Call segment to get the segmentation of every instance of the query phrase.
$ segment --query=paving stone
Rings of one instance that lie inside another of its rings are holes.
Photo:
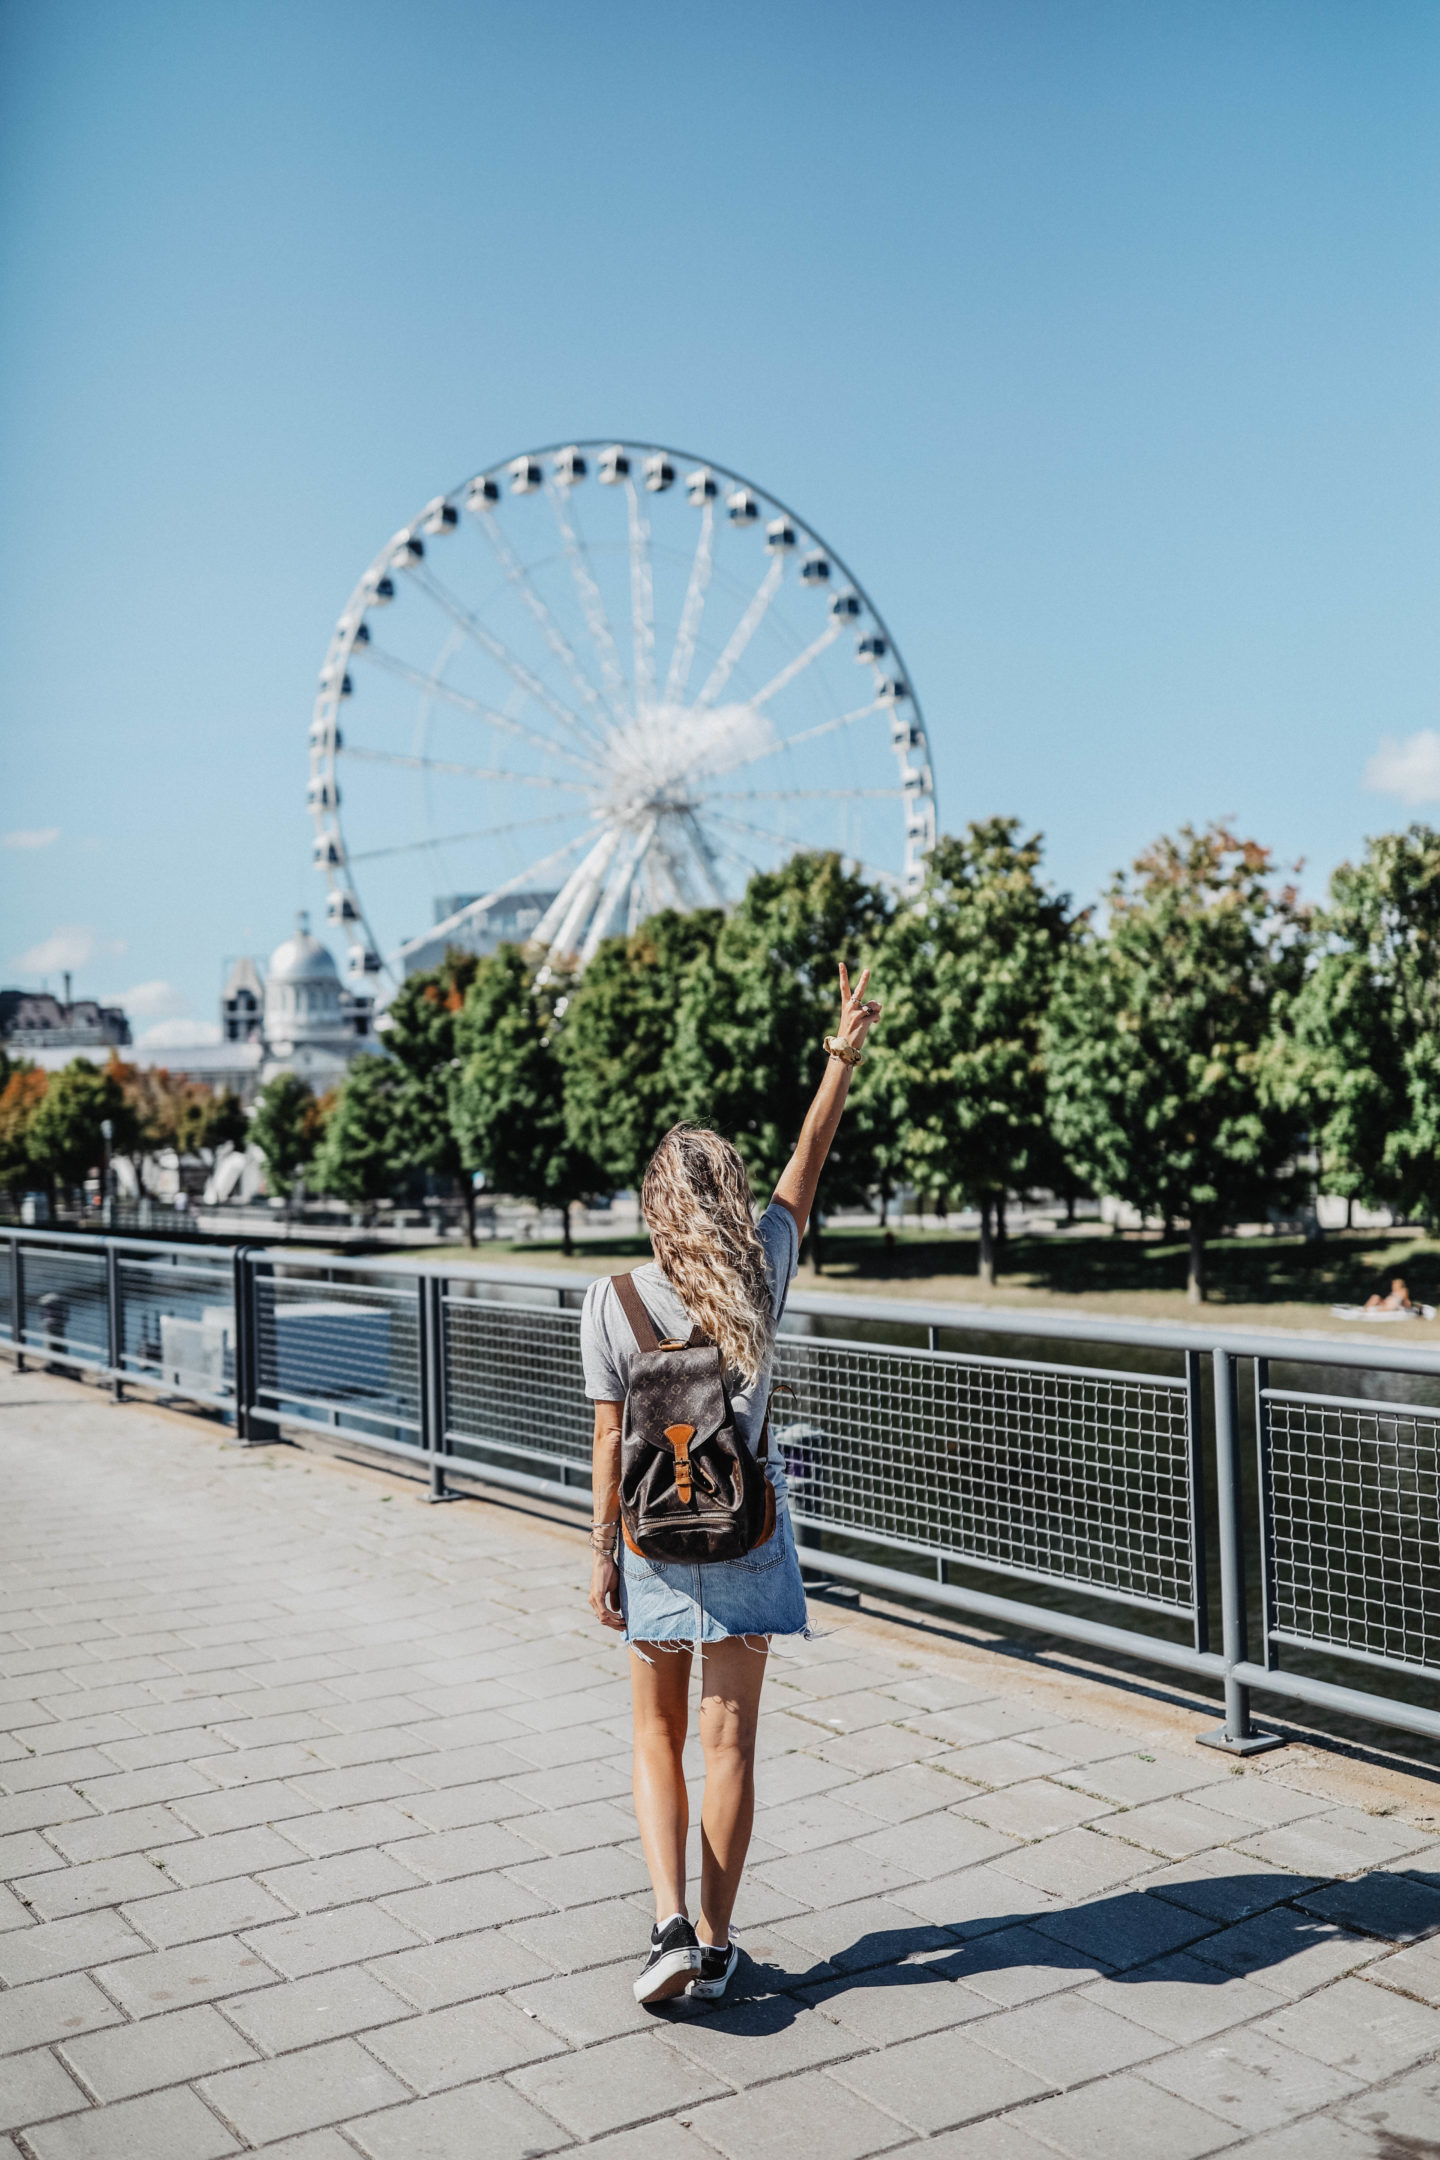
[[[972,1938],[956,1949],[941,1954],[935,1962],[944,1973],[993,2004],[1014,2007],[1071,1989],[1099,1976],[1102,1969],[1095,1958],[1027,1927],[1017,1927]]]
[[[77,1787],[85,1799],[106,1813],[168,1802],[212,1792],[214,1788],[211,1780],[189,1762],[180,1762],[136,1771],[116,1771],[113,1775],[84,1779]]]
[[[944,1752],[944,1744],[895,1724],[871,1726],[857,1732],[837,1735],[820,1743],[811,1754],[803,1758],[789,1758],[833,1771],[840,1775],[867,1775],[887,1770]]]
[[[288,1921],[276,1922],[246,1933],[245,1943],[287,1978],[296,1979],[317,1971],[384,1955],[388,1952],[411,1947],[416,1939],[415,1932],[381,1907],[367,1904],[341,1908]]]
[[[122,1907],[123,1916],[161,1948],[238,1931],[269,1921],[288,1918],[294,1909],[273,1896],[248,1876],[238,1876],[203,1886],[145,1898]]]
[[[526,1753],[494,1743],[422,1755],[409,1760],[417,1781],[416,1797],[427,1791],[484,1782],[506,1783],[507,1788],[512,1780],[534,1774],[534,1736],[526,1736]],[[510,1812],[517,1813],[538,1803],[517,1799]],[[594,1735],[592,1744],[609,1752],[610,1740]],[[574,1735],[571,1745],[580,1745],[584,1735]]]
[[[370,2160],[532,2160],[573,2142],[563,2131],[504,2083],[494,2082],[460,2088],[347,2124],[347,2134]]]
[[[608,1802],[593,1802],[562,1810],[533,1812],[517,1819],[516,1827],[530,1844],[555,1855],[598,1848],[605,1845],[625,1842],[635,1835],[633,1810]]]
[[[81,1863],[193,1841],[195,1833],[171,1809],[162,1805],[152,1805],[56,1826],[51,1840],[70,1863]]]
[[[348,1966],[325,1971],[297,1981],[275,1985],[223,2001],[226,2016],[270,2056],[356,2033],[409,2015],[409,2005],[361,1966]]]
[[[47,2047],[0,2058],[0,2130],[25,2128],[52,2118],[89,2107],[89,2098]],[[7,2138],[0,2142],[0,2160],[8,2150],[12,2155],[16,2149]]]
[[[1266,2016],[1273,2006],[1273,1996],[1249,1980],[1224,1974],[1220,1969],[1182,1953],[1094,1982],[1082,1991],[1085,1997],[1177,2044],[1190,2044],[1233,2026]]]
[[[859,1837],[874,1830],[874,1816],[849,1804],[848,1794],[855,1789],[852,1783],[844,1797],[834,1792],[815,1794],[767,1809],[757,1828],[761,1836],[787,1854],[807,1853]]]
[[[21,1879],[15,1887],[41,1919],[54,1919],[118,1904],[124,1900],[143,1898],[167,1887],[156,1864],[137,1854],[127,1854]]]
[[[267,2145],[264,2149],[265,2160],[354,2160],[355,2148],[335,2130],[325,2129]]]
[[[922,1952],[947,1948],[954,1940],[946,1929],[918,1921],[908,1911],[888,1900],[868,1899],[793,1915],[769,1931],[780,1943],[794,1946],[801,1954],[800,1969],[814,1977],[813,1967],[827,1965],[843,1972],[896,1963]]]
[[[964,1817],[1004,1833],[1012,1839],[1037,1840],[1113,1812],[1110,1803],[1057,1784],[1045,1777],[1021,1782],[977,1795],[963,1804],[959,1811]]]
[[[418,2093],[425,2094],[471,2081],[476,2075],[492,2077],[565,2050],[566,2044],[533,2014],[529,2016],[503,1996],[492,1995],[482,2000],[461,2004],[387,2026],[368,2035],[367,2047]]]
[[[1432,2061],[1395,2079],[1382,2088],[1367,2093],[1337,2111],[1343,2123],[1379,2137],[1379,2160],[1432,2160],[1425,2145],[1434,2146],[1436,2126],[1440,2121],[1440,2065]]]
[[[85,1974],[73,1974],[35,1981],[0,1992],[0,2055],[8,2055],[119,2021],[120,2014]]]
[[[1234,2144],[1236,2129],[1209,2112],[1152,2085],[1137,2074],[1123,2074],[1027,2107],[1006,2119],[1006,2125],[1042,2141],[1046,2149],[1057,2149],[1071,2160],[1192,2160]]]
[[[632,1986],[640,1961],[634,1957],[614,1964],[544,1979],[515,1989],[511,1999],[573,2045],[581,2047],[628,2033],[653,2030],[657,2014],[665,2017],[698,2014],[698,2007],[679,1997],[660,2014],[635,2003]]]
[[[1374,2139],[1336,2119],[1314,2117],[1226,2149],[1238,2160],[1376,2160],[1377,2150]],[[1422,2160],[1422,2154],[1406,2154],[1402,2148],[1394,2160]]]
[[[544,1910],[541,1899],[504,1874],[489,1873],[388,1895],[379,1910],[403,1922],[415,1935],[434,1940],[525,1918]]]
[[[702,2142],[689,2126],[689,2117],[671,2117],[665,2120],[627,2129],[586,2145],[585,2152],[594,2160],[714,2160],[714,2148]]]
[[[995,1864],[1018,1881],[1066,1897],[1095,1895],[1149,1872],[1146,1856],[1097,1830],[1081,1827],[1014,1849],[998,1858]]]
[[[566,1910],[624,1895],[647,1893],[650,1880],[642,1858],[617,1848],[604,1848],[596,1851],[566,1855],[506,1870],[508,1878],[550,1905]]]
[[[946,1969],[931,1960],[876,1969],[805,1989],[801,1998],[866,2046],[883,2046],[992,2014],[993,2005],[968,1989],[956,1984]]]
[[[537,1857],[534,1845],[494,1822],[428,1835],[413,1835],[418,1826],[410,1824],[411,1835],[395,1848],[395,1855],[410,1872],[426,1881],[443,1881],[503,1867],[513,1867]]]
[[[709,2014],[670,2025],[667,2042],[721,2082],[741,2089],[772,2079],[786,2077],[854,2054],[862,2044],[852,2030],[813,2006],[803,2006],[787,1995],[772,1995],[757,2000],[725,2002]]]
[[[368,1968],[408,2003],[425,2010],[522,1985],[552,1975],[554,1965],[511,1937],[508,1931],[485,1930],[432,1945],[425,1945],[374,1960]],[[644,1940],[637,1930],[636,1942]]]
[[[1314,1889],[1314,1878],[1279,1872],[1232,1848],[1196,1855],[1171,1867],[1156,1870],[1145,1878],[1145,1892],[1179,1904],[1218,1921],[1239,1921]]]
[[[1249,1976],[1272,1992],[1293,1999],[1378,1957],[1379,1946],[1320,1920],[1282,1907],[1200,1939],[1190,1954],[1232,1972]]]
[[[27,2141],[35,2160],[218,2160],[241,2149],[236,2140],[194,2093],[183,2087],[91,2110],[87,2114],[70,2116],[27,2132]]]
[[[207,1788],[191,1796],[177,1796],[175,1812],[202,1836],[286,1820],[314,1812],[317,1803],[285,1783],[273,1783],[217,1791]]]
[[[63,2043],[60,2053],[97,2100],[108,2103],[167,2086],[183,2084],[197,2077],[250,2061],[254,2052],[227,2021],[210,2006],[197,2006],[131,2024],[91,2033]]]
[[[903,1870],[916,1879],[927,1880],[949,1875],[1014,1849],[1015,1839],[970,1819],[968,1812],[948,1809],[875,1831],[853,1841],[854,1850]]]
[[[1061,1906],[1049,1913],[1037,1915],[1032,1924],[1042,1933],[1095,1957],[1113,1969],[1145,1963],[1197,1941],[1215,1930],[1216,1923],[1183,1907],[1138,1891],[1131,1891],[1069,1907]]]
[[[1379,1959],[1365,1968],[1366,1981],[1390,1988],[1433,2005],[1440,2005],[1440,1937]]]
[[[957,1786],[955,1777],[924,1763],[910,1763],[852,1783],[845,1791],[846,1804],[865,1811],[888,1825],[926,1817],[970,1797],[964,1785]]]
[[[329,1808],[374,1801],[392,1800],[423,1789],[422,1783],[405,1764],[380,1762],[343,1769],[301,1773],[292,1779],[294,1791],[318,1805]]]
[[[569,2052],[515,2071],[508,2081],[576,2137],[594,2137],[635,2122],[694,2106],[725,2089],[717,2079],[653,2034],[630,2035],[575,2053]]]
[[[0,1838],[0,1881],[10,1881],[14,1878],[65,1865],[65,1859],[34,1830],[24,1830]]]
[[[1062,1909],[1061,1899],[1022,1883],[990,1864],[970,1866],[928,1883],[903,1885],[891,1892],[889,1901],[952,1932],[966,1937],[1032,1920],[1043,1913]]]
[[[69,1785],[58,1785],[0,1797],[0,1834],[6,1835],[28,1829],[48,1827],[62,1822],[91,1816],[95,1810]]]
[[[1228,1779],[1228,1767],[1199,1747],[1187,1756],[1159,1747],[1148,1750],[1134,1750],[1064,1771],[1062,1781],[1121,1805],[1131,1807],[1210,1787]]]
[[[116,1913],[102,1911],[0,1933],[0,1977],[7,1987],[89,1967],[107,1959],[146,1952],[151,1946]]]
[[[343,1852],[322,1860],[298,1861],[265,1871],[260,1881],[287,1909],[310,1913],[373,1898],[415,1886],[417,1876],[398,1859],[372,1849]]]
[[[829,2075],[913,2130],[934,2133],[992,2114],[1051,2089],[1055,2083],[978,2044],[970,2028],[952,2028],[908,2041],[837,2065]]]
[[[522,1799],[502,1780],[498,1778],[483,1782],[466,1782],[462,1779],[406,1797],[404,1804],[407,1828],[385,1832],[385,1838],[394,1839],[411,1834],[457,1829],[502,1820],[513,1824],[528,1813],[538,1812],[535,1803]]]
[[[1166,2041],[1081,1994],[1070,1992],[987,2019],[974,2035],[979,2041],[1029,2070],[1045,2085],[1066,2087],[1133,2066],[1166,2051]]]
[[[102,1777],[115,1766],[107,1757],[93,1747],[37,1757],[27,1756],[4,1764],[0,1781],[10,1793],[16,1793],[45,1788],[58,1783],[74,1783],[90,1777]]]
[[[1065,1771],[1072,1767],[1066,1759],[1036,1746],[1027,1739],[998,1738],[958,1749],[938,1759],[952,1775],[980,1787],[1001,1788]]]
[[[293,1843],[286,1836],[264,1824],[250,1828],[192,1838],[187,1844],[165,1847],[159,1854],[166,1876],[188,1889],[287,1864],[301,1857]]]
[[[1273,2013],[1251,2029],[1368,2084],[1379,2082],[1440,2049],[1440,2011],[1416,2004],[1358,1978],[1345,1978]]]
[[[1251,2135],[1345,2100],[1361,2088],[1362,2080],[1284,2046],[1254,2027],[1239,2027],[1183,2051],[1172,2053],[1147,2066],[1146,2077],[1163,2088],[1204,2108]]]
[[[252,2143],[262,2143],[332,2123],[406,2098],[405,2088],[353,2039],[341,2039],[203,2079],[197,2088],[223,2118]]]
[[[133,2018],[149,2017],[188,2004],[208,2001],[236,1992],[273,1983],[276,1970],[235,1937],[227,1936],[99,1967],[96,1977]]]
[[[1330,1802],[1292,1789],[1258,1769],[1242,1769],[1232,1764],[1229,1778],[1215,1781],[1204,1789],[1204,1805],[1255,1828],[1276,1827],[1327,1811]]]
[[[1237,1843],[1254,1857],[1267,1864],[1321,1877],[1350,1875],[1364,1868],[1378,1868],[1402,1855],[1415,1852],[1426,1841],[1421,1833],[1397,1818],[1372,1817],[1355,1809],[1335,1809],[1255,1835],[1244,1835]]]
[[[790,1855],[758,1870],[766,1884],[808,1905],[819,1907],[866,1897],[877,1897],[912,1880],[910,1870],[850,1844]]]
[[[1301,1895],[1295,1901],[1305,1909],[1363,1933],[1398,1943],[1410,1942],[1440,1931],[1440,1893],[1404,1873],[1382,1871]]]

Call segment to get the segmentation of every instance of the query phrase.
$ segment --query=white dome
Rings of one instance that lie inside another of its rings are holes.
[[[308,931],[308,917],[301,913],[295,933],[277,947],[270,957],[267,984],[333,982],[339,981],[336,964],[328,948]]]

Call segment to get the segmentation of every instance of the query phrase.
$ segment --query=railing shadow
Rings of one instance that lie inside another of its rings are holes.
[[[922,1988],[968,1981],[1001,2007],[1050,1992],[1043,1984],[1025,1993],[1006,1988],[999,1976],[1028,1969],[1106,1978],[1116,1983],[1214,1985],[1274,1969],[1322,1944],[1361,1936],[1394,1948],[1440,1932],[1440,1872],[1377,1870],[1346,1882],[1325,1882],[1279,1873],[1237,1873],[1166,1884],[1164,1894],[1135,1889],[1071,1906],[1004,1912],[985,1917],[869,1930],[802,1967],[757,1961],[745,1955],[725,2003],[709,2008],[682,2000],[661,2007],[662,2014],[719,2018],[740,2034],[778,2032],[814,2002],[843,2006],[843,1997],[858,1990]],[[998,1982],[993,1994],[984,1984],[988,1975]]]

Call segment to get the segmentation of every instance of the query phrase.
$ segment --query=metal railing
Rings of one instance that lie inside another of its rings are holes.
[[[1440,1674],[1440,1351],[1382,1341],[795,1293],[777,1342],[772,1432],[806,1559],[825,1575],[1165,1666],[1223,1686],[1226,1721],[1208,1740],[1239,1754],[1277,1743],[1251,1724],[1252,1690],[1440,1738],[1440,1712],[1407,1697]],[[591,1422],[578,1348],[584,1281],[554,1273],[240,1247],[230,1251],[35,1230],[0,1234],[0,1345],[16,1355],[195,1398],[233,1413],[242,1440],[306,1433],[399,1455],[425,1468],[436,1500],[464,1476],[588,1508]],[[1345,1686],[1303,1668],[1318,1661],[1373,1684]],[[1250,1657],[1250,1603],[1255,1604],[1259,1651]],[[1254,1383],[1242,1406],[1240,1371],[1249,1364]]]

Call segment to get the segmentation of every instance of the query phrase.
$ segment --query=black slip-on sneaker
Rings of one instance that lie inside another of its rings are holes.
[[[699,1974],[686,1991],[692,1997],[711,2000],[722,1998],[738,1966],[739,1948],[732,1942],[725,1946],[701,1946],[701,1958]]]
[[[667,1999],[683,1992],[701,1969],[702,1953],[691,1923],[682,1916],[674,1916],[662,1930],[652,1926],[651,1949],[641,1974],[634,1983],[633,1992],[637,2003],[644,2004]]]

